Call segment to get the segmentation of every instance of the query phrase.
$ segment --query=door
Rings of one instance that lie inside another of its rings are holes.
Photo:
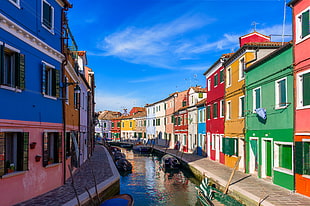
[[[198,144],[197,150],[197,154],[201,156],[202,156],[202,134],[199,134],[198,136],[198,140],[197,144]]]
[[[263,177],[271,177],[272,175],[272,144],[271,140],[264,140],[264,148],[265,152],[263,154],[265,155],[263,165],[264,170],[263,173]]]
[[[216,154],[216,161],[219,161],[220,157],[220,136],[221,135],[217,134],[215,136],[215,148],[216,152],[215,150]]]
[[[256,139],[252,138],[254,139],[250,139],[250,166],[249,170],[250,168],[250,173],[256,173],[258,170],[258,141],[257,137]]]

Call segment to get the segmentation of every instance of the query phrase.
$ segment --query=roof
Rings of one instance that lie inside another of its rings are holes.
[[[295,6],[293,5],[300,1],[301,0],[292,0],[286,4],[288,5],[286,6]]]
[[[228,65],[241,55],[244,51],[252,49],[276,49],[282,46],[283,43],[281,42],[250,42],[245,44],[236,51],[227,61],[223,63],[225,67],[226,66]]]
[[[104,111],[100,113],[98,117],[99,120],[109,120],[117,118],[121,116],[121,113],[120,112],[110,111]]]
[[[238,38],[240,39],[250,36],[254,34],[256,34],[263,37],[267,39],[270,39],[270,36],[264,35],[256,31],[254,31],[252,32],[247,34],[240,37]]]
[[[210,71],[211,71],[213,67],[221,61],[225,61],[226,60],[234,54],[235,53],[228,53],[226,54],[222,54],[220,58],[210,67],[208,68],[206,72],[203,73],[203,75],[205,75]]]
[[[203,99],[196,103],[196,106],[205,105],[206,101],[206,98]]]
[[[192,89],[197,93],[206,93],[206,88],[202,88],[199,86],[195,87],[191,87],[188,89]]]
[[[263,58],[257,61],[250,66],[248,67],[246,67],[245,71],[247,72],[260,65],[272,58],[284,51],[290,48],[291,46],[292,48],[292,42],[286,42],[283,46],[276,50],[272,52]]]

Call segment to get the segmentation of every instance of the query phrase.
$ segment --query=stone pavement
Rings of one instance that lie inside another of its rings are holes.
[[[76,189],[77,193],[79,197],[79,201],[82,202],[89,198],[89,196],[85,188],[89,190],[91,194],[96,194],[95,187],[95,180],[97,184],[97,190],[100,191],[104,190],[112,184],[117,181],[119,181],[120,177],[116,167],[111,165],[112,163],[114,166],[114,163],[106,148],[100,145],[96,145],[94,152],[92,157],[83,164],[75,171],[73,175],[74,185]],[[63,186],[57,188],[51,191],[21,203],[15,205],[18,206],[57,206],[61,205],[70,206],[78,204],[75,192],[72,186],[72,181],[71,176]]]
[[[249,174],[244,173],[239,171],[236,171],[229,187],[228,194],[239,197],[236,199],[244,200],[245,205],[281,206],[310,206],[310,198],[296,193],[271,183],[266,180],[255,177]],[[165,152],[183,159],[182,160],[187,163],[192,167],[198,170],[203,175],[214,180],[218,184],[225,187],[229,179],[233,169],[219,163],[197,155],[196,155],[183,153],[173,149],[166,149],[162,147],[158,146],[154,146],[155,149]]]

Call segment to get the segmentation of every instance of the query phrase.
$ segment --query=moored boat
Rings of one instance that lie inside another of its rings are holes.
[[[119,171],[125,171],[123,172],[130,171],[132,170],[132,165],[127,159],[123,158],[120,159],[115,162],[115,164],[116,166]]]
[[[166,170],[171,169],[180,169],[181,164],[180,164],[179,160],[175,157],[171,155],[167,154],[163,156],[161,160],[162,168]]]
[[[209,184],[209,182],[208,178],[205,178],[199,186],[200,187],[196,187],[197,193],[197,197],[202,206],[212,206],[216,205],[212,202],[216,202],[222,204],[226,206],[242,206],[242,204],[233,198],[228,195],[223,193],[219,190],[218,190],[214,184],[212,185]]]
[[[150,152],[152,148],[150,146],[140,145],[136,145],[134,146],[133,147],[134,152],[135,151],[142,152]]]
[[[134,201],[133,197],[129,194],[119,194],[121,195],[117,195],[110,198],[106,200],[102,203],[101,202],[100,206],[132,206],[134,205]]]

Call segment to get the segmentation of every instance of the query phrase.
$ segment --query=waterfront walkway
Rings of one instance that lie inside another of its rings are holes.
[[[72,186],[72,178],[69,178],[64,185],[44,194],[34,198],[15,205],[18,206],[59,206],[61,205],[68,206],[79,205],[75,194],[75,188],[79,198],[80,203],[86,202],[89,198],[86,188],[89,190],[90,194],[95,195],[96,191],[95,185],[97,185],[98,193],[105,190],[120,179],[119,173],[114,165],[114,163],[106,148],[100,145],[96,145],[94,152],[92,157],[83,164],[74,172],[73,177],[74,183],[74,187]]]
[[[293,192],[279,186],[273,184],[269,181],[262,179],[256,177],[239,171],[236,171],[230,185],[228,194],[233,194],[240,197],[240,198],[247,202],[247,205],[280,206],[310,206],[310,198]],[[177,157],[182,158],[182,160],[199,171],[205,176],[213,180],[225,188],[233,169],[219,163],[197,155],[182,153],[176,150],[172,149],[166,149],[162,147],[158,146],[154,146],[154,148],[163,152],[167,151],[166,152]]]

